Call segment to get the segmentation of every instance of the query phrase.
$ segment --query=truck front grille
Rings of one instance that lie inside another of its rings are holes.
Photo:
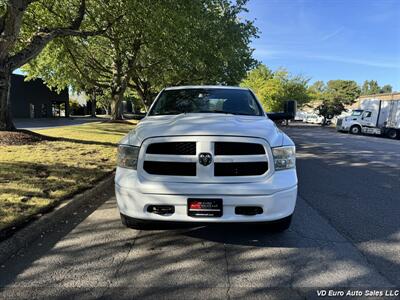
[[[341,126],[343,121],[344,120],[340,118],[338,119],[337,120],[336,126]]]
[[[239,163],[215,163],[214,168],[214,176],[252,176],[261,175],[267,172],[268,168],[268,162],[241,162]]]
[[[244,179],[247,182],[262,180],[268,174],[269,168],[269,153],[268,149],[269,145],[262,139],[249,137],[194,136],[188,137],[168,137],[152,138],[145,141],[142,148],[144,152],[141,156],[142,163],[138,169],[144,171],[143,175],[152,180],[163,181],[196,182],[243,182]],[[205,163],[199,159],[200,153],[210,154],[212,158],[210,163]]]

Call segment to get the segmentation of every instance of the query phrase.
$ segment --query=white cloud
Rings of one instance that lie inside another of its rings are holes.
[[[320,40],[322,43],[322,41],[326,41],[334,37],[342,32],[345,28],[346,27],[342,26],[340,27],[334,31],[330,33],[323,36]]]
[[[323,55],[307,55],[304,57],[311,59],[316,59],[328,61],[339,62],[345,63],[362,65],[369,66],[385,68],[389,68],[400,69],[400,62],[395,60],[392,62],[386,62],[374,60],[359,59],[348,57],[337,56]]]
[[[375,59],[357,58],[342,56],[335,55],[315,54],[309,52],[299,51],[292,51],[275,49],[259,47],[258,49],[256,46],[254,55],[260,59],[276,59],[295,58],[300,59],[315,60],[335,62],[368,66],[383,68],[400,69],[400,62],[399,57],[391,60],[383,60]]]

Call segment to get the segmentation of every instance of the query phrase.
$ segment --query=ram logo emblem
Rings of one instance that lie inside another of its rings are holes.
[[[199,163],[204,166],[207,166],[211,164],[212,162],[212,155],[209,153],[200,153],[199,156]]]

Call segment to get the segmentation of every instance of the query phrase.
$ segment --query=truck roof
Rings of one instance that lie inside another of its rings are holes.
[[[231,89],[244,90],[248,90],[250,89],[236,86],[231,86],[213,85],[188,85],[184,86],[180,86],[166,87],[165,90],[170,90],[189,89]]]

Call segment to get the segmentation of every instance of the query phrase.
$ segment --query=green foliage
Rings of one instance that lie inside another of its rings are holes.
[[[184,0],[117,0],[115,1],[92,1],[98,4],[94,6],[88,26],[96,27],[96,24],[117,19],[105,34],[85,39],[73,37],[66,39],[58,39],[49,44],[39,57],[24,68],[30,77],[42,77],[50,85],[61,89],[68,85],[72,86],[74,90],[84,91],[93,87],[100,87],[105,95],[109,95],[111,102],[121,101],[122,97],[134,90],[146,106],[150,104],[156,92],[167,85],[190,84],[237,84],[255,63],[249,43],[252,38],[256,37],[257,29],[251,22],[238,17],[245,9],[245,1],[238,1],[235,5],[228,0],[215,1],[211,0],[188,1]]]
[[[345,107],[342,102],[336,101],[331,100],[333,99],[326,99],[322,101],[322,102],[317,108],[319,115],[324,117],[325,119],[335,117],[333,116],[340,115],[345,109]]]
[[[266,111],[282,111],[284,102],[288,100],[296,100],[300,106],[308,102],[310,99],[307,89],[308,80],[302,76],[293,76],[283,69],[279,69],[274,72],[264,65],[260,64],[254,69],[248,73],[245,79],[241,82],[241,86],[251,88],[261,102]]]
[[[69,105],[70,111],[72,114],[77,111],[78,111],[79,107],[80,107],[79,102],[75,99],[70,99],[69,101]]]
[[[325,118],[332,118],[333,116],[341,114],[341,112],[345,110],[345,106],[353,104],[359,96],[361,91],[359,87],[355,81],[349,80],[332,80],[327,83],[326,88],[324,85],[318,84],[318,89],[315,87],[309,87],[313,91],[318,90],[315,95],[318,95],[319,99],[317,100],[322,100],[322,102],[317,108],[319,114]]]
[[[392,93],[393,91],[392,86],[388,84],[386,85],[385,85],[380,89],[380,93]]]
[[[27,47],[32,41],[32,37],[42,31],[44,32],[48,32],[53,29],[58,28],[65,28],[70,26],[78,14],[81,0],[37,0],[28,5],[22,17],[22,22],[20,30],[17,34],[17,40],[11,52],[15,53]],[[85,11],[88,13],[92,13],[97,4],[96,1],[86,1],[86,6]],[[85,16],[80,27],[85,30],[89,30],[95,28]],[[104,25],[104,23],[99,23],[96,25]],[[2,10],[0,14],[5,13]]]
[[[317,81],[312,84],[312,85],[308,87],[308,94],[310,98],[310,102],[314,102],[323,100],[325,97],[325,93],[327,88],[324,82],[322,81]]]
[[[352,80],[330,80],[327,84],[326,95],[327,93],[327,98],[331,99],[334,101],[340,102],[345,105],[349,105],[353,104],[360,94],[360,89],[356,82]]]
[[[376,80],[365,80],[361,88],[361,95],[370,95],[382,93],[382,90]],[[391,86],[390,85],[386,85],[385,88],[386,90],[389,86],[391,89]]]
[[[373,80],[367,81],[369,80],[365,80],[361,88],[361,95],[370,95],[382,93],[392,93],[393,91],[393,89],[391,85],[389,84],[387,84],[382,87],[379,86],[377,82],[378,81]]]

